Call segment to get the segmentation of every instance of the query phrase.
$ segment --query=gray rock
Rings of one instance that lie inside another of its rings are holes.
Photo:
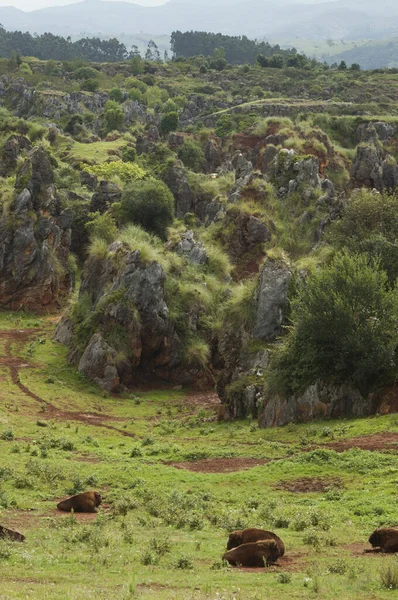
[[[81,171],[79,175],[80,175],[80,180],[82,185],[87,187],[90,191],[94,191],[97,187],[98,183],[98,179],[96,176],[91,174],[86,171]]]
[[[254,337],[266,342],[273,341],[282,333],[282,326],[285,319],[288,306],[288,290],[291,277],[291,272],[288,266],[284,262],[273,259],[268,259],[262,269],[256,296],[256,320],[253,332]]]
[[[43,148],[37,147],[31,151],[17,173],[15,197],[8,211],[0,220],[0,307],[13,310],[25,309],[40,312],[59,309],[71,290],[72,281],[68,266],[68,259],[71,240],[70,231],[71,220],[69,211],[62,212],[60,200],[53,183],[54,176],[49,158]]]
[[[381,191],[383,187],[383,169],[382,165],[383,161],[383,155],[381,150],[373,144],[365,145],[363,144],[358,146],[355,159],[352,166],[351,175],[352,184],[356,187],[360,187],[364,186],[374,188]]]
[[[90,208],[90,212],[99,212],[102,214],[113,204],[121,201],[121,191],[119,187],[112,182],[108,181],[100,181],[96,191],[93,196],[91,201]]]
[[[74,335],[74,327],[73,323],[70,319],[66,317],[67,318],[63,318],[57,326],[54,336],[54,340],[62,345],[68,347],[72,347],[73,343]]]
[[[301,423],[320,419],[345,418],[358,418],[372,414],[373,396],[363,397],[358,390],[348,385],[337,386],[318,382],[311,386],[301,395],[283,399],[277,396],[265,399],[264,408],[259,420],[260,427],[284,426],[290,422]]]
[[[202,265],[206,264],[207,260],[207,254],[205,248],[201,242],[196,242],[194,238],[194,234],[192,231],[188,231],[183,234],[181,242],[177,245],[176,249],[177,253],[184,256],[187,260],[193,264],[198,265]]]
[[[169,167],[164,177],[165,184],[170,188],[175,200],[175,212],[177,218],[183,218],[185,214],[195,212],[195,208],[196,198],[188,183],[188,180],[184,170],[182,164],[178,162],[174,165]]]
[[[87,378],[94,382],[102,388],[110,392],[118,391],[120,383],[118,372],[115,366],[116,355],[116,351],[108,345],[100,333],[95,333],[91,339],[79,363],[78,369],[80,373],[84,374]]]

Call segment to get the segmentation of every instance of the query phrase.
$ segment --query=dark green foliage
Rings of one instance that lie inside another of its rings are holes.
[[[225,114],[218,119],[217,124],[215,130],[216,135],[222,138],[227,137],[233,133],[236,129],[237,125],[233,117],[229,114]]]
[[[297,50],[281,50],[279,45],[272,46],[266,42],[259,42],[255,40],[251,40],[245,36],[233,36],[196,31],[183,32],[174,30],[171,37],[171,47],[174,58],[182,57],[186,58],[202,55],[208,57],[212,57],[212,60],[226,61],[210,67],[220,70],[224,69],[227,61],[232,64],[255,63],[259,54],[268,57],[278,53],[285,56],[295,55]],[[223,57],[218,55],[214,56],[214,52],[221,49],[224,51]]]
[[[166,134],[177,130],[179,121],[178,113],[176,112],[171,112],[166,114],[165,114],[162,119],[160,125],[160,129],[163,134]]]
[[[121,89],[119,88],[114,88],[110,90],[109,95],[109,99],[114,101],[120,104],[121,103],[122,103],[124,99],[124,95]]]
[[[81,87],[80,85],[81,90],[91,92],[96,92],[99,88],[99,81],[96,79],[87,79],[82,82]]]
[[[118,103],[110,99],[105,106],[105,111],[104,115],[106,131],[110,132],[111,131],[120,129],[124,123],[124,113],[122,109]]]
[[[346,247],[352,252],[365,252],[372,262],[379,261],[382,268],[387,272],[390,284],[394,286],[398,277],[398,194],[376,194],[370,191],[363,190],[354,195],[346,205],[344,211],[342,219],[334,224],[329,234],[330,241],[341,248]]]
[[[20,53],[25,56],[32,56],[44,60],[49,59],[63,61],[67,61],[75,59],[82,59],[93,62],[119,62],[129,59],[132,54],[127,52],[126,46],[115,39],[102,40],[98,38],[83,38],[74,42],[70,39],[48,33],[40,35],[32,35],[28,32],[24,33],[18,31],[10,32],[0,27],[0,56],[7,58],[11,55],[16,69],[21,63]],[[16,47],[19,51],[15,52]]]
[[[152,179],[135,182],[133,186],[126,188],[123,194],[121,204],[121,218],[123,223],[127,223],[132,222],[140,225],[150,232],[154,233],[162,238],[166,238],[167,228],[173,223],[174,215],[174,198],[167,186],[162,181]]]
[[[398,342],[397,326],[398,322],[397,292],[388,290],[386,274],[375,265],[369,266],[367,256],[342,253],[336,256],[331,265],[322,269],[298,289],[298,297],[293,301],[292,314],[293,325],[287,338],[274,357],[270,377],[270,386],[276,391],[287,394],[301,391],[318,380],[340,384],[346,382],[352,383],[366,394],[382,380],[385,384],[394,374],[396,366],[395,350]]]
[[[78,80],[85,80],[94,79],[98,77],[99,75],[98,71],[92,67],[86,66],[87,67],[82,67],[75,71],[73,75],[74,78]]]
[[[205,161],[205,156],[203,151],[200,146],[193,141],[188,140],[184,144],[178,151],[178,156],[185,166],[195,171],[200,171]]]

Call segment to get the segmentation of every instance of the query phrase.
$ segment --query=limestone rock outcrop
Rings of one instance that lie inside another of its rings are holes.
[[[49,157],[42,148],[38,147],[32,150],[17,173],[14,198],[8,208],[6,206],[0,221],[0,307],[15,310],[23,309],[41,312],[59,308],[71,290],[71,278],[68,267],[68,261],[71,238],[72,212],[68,210],[63,210],[54,183],[54,175]]]

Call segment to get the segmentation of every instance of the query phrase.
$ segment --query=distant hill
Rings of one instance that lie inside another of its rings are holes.
[[[244,34],[252,37],[289,38],[293,37],[319,39],[332,38],[359,39],[370,38],[378,39],[398,33],[398,3],[394,0],[382,0],[378,2],[367,0],[337,0],[319,4],[308,4],[292,0],[279,1],[273,0],[171,0],[163,6],[146,7],[122,1],[110,2],[99,0],[85,0],[79,3],[27,12],[8,7],[0,8],[0,21],[7,30],[20,30],[41,33],[49,31],[61,35],[119,35],[123,33],[127,35],[145,32],[157,35],[168,34],[177,29],[184,31],[191,29],[237,35]]]
[[[375,69],[384,67],[393,68],[398,68],[398,38],[396,38],[381,42],[367,43],[334,56],[333,59],[329,59],[328,62],[338,62],[345,59],[347,63],[358,63],[365,69]]]

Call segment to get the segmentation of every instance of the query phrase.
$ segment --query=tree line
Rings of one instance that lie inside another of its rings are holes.
[[[31,35],[30,33],[17,31],[11,32],[0,26],[0,57],[7,58],[13,53],[25,56],[33,56],[42,60],[54,59],[60,61],[78,59],[93,62],[119,62],[130,59],[137,55],[138,51],[134,46],[131,52],[127,50],[126,46],[115,38],[103,41],[99,38],[83,38],[73,42],[70,37],[66,38],[48,33],[40,35]]]
[[[189,58],[201,55],[208,57],[213,56],[217,49],[223,48],[225,53],[225,58],[228,63],[234,64],[255,63],[259,54],[265,58],[270,57],[277,54],[285,58],[295,56],[299,56],[296,49],[284,50],[278,45],[271,45],[267,42],[259,42],[256,40],[251,40],[245,36],[230,36],[219,33],[216,34],[212,33],[193,31],[188,32],[174,31],[171,36],[171,48],[174,59],[179,58]]]

